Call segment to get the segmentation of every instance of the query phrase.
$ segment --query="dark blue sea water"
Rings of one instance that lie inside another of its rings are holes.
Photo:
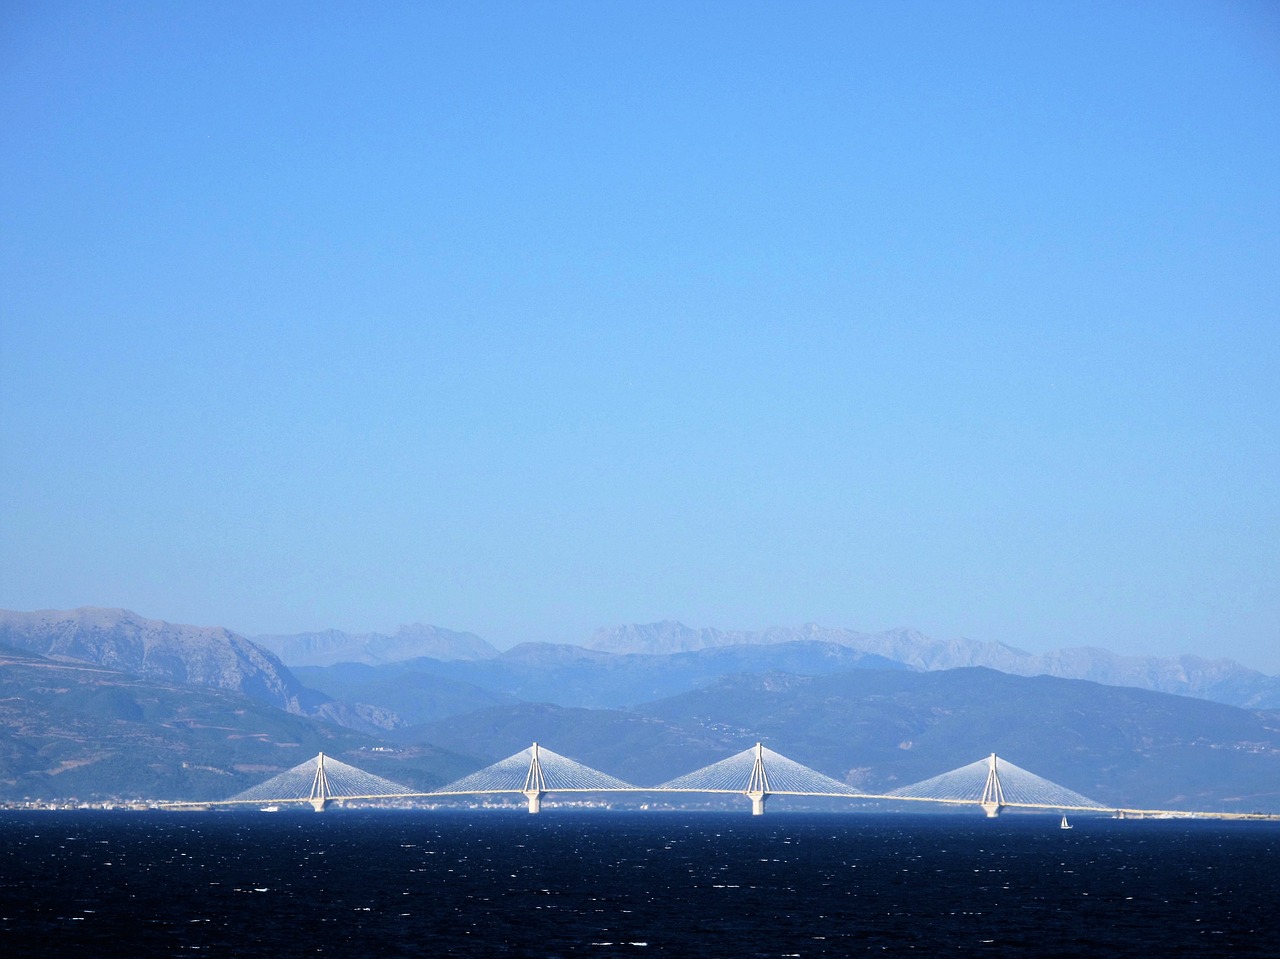
[[[934,816],[573,812],[549,809],[538,815],[489,811],[447,813],[334,810],[323,813],[0,813],[0,956],[105,956],[665,956],[715,957],[903,956],[1280,957],[1280,824],[1082,819],[1065,832],[1053,816]]]

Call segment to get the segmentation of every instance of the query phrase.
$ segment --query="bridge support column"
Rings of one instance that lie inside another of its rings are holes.
[[[769,795],[770,784],[764,762],[764,751],[761,743],[757,743],[755,747],[754,765],[744,794],[752,801],[752,816],[764,815],[765,803]]]
[[[540,813],[541,808],[541,802],[546,790],[546,780],[541,768],[538,742],[533,742],[531,749],[531,758],[522,792],[528,801],[528,811],[532,814]]]
[[[998,758],[995,753],[989,755],[988,766],[988,774],[979,804],[984,811],[987,818],[996,818],[1003,807],[1005,799],[998,771]]]
[[[308,800],[316,812],[323,812],[327,805],[328,800],[332,792],[330,786],[325,768],[325,755],[321,751],[317,757],[317,765]]]

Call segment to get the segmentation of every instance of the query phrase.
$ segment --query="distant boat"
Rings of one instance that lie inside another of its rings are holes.
[[[1073,828],[1071,824],[1069,823],[1066,815],[1064,814],[1061,819],[1060,828],[1065,830]]]
[[[278,805],[270,805],[262,807],[260,811],[265,812],[272,813],[279,812],[280,808]],[[1065,824],[1065,817],[1064,822]]]

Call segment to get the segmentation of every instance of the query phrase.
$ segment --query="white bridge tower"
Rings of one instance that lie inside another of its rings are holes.
[[[987,777],[979,803],[988,818],[996,818],[1006,803],[997,768],[997,758],[996,753],[990,753]]]
[[[538,745],[535,741],[532,745],[532,754],[527,774],[521,791],[528,801],[528,812],[532,814],[540,813],[541,803],[546,791],[546,782],[541,765]]]
[[[308,800],[316,812],[323,812],[332,793],[325,767],[325,756],[321,751],[317,758],[316,772],[312,783]]]
[[[752,803],[752,816],[764,815],[765,803],[770,794],[769,780],[764,764],[763,746],[758,742],[755,747],[754,763],[745,793]]]

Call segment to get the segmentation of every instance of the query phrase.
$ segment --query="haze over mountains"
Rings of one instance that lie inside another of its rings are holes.
[[[582,649],[617,655],[667,655],[726,647],[773,646],[801,642],[844,647],[925,671],[980,666],[1019,676],[1044,675],[1186,695],[1249,708],[1280,708],[1280,677],[1269,676],[1228,659],[1209,659],[1192,655],[1162,657],[1125,656],[1094,647],[1080,647],[1035,654],[1003,644],[963,639],[935,640],[907,627],[873,634],[812,624],[750,631],[731,631],[708,628],[694,629],[675,621],[627,625],[597,629],[580,647],[563,644],[565,649]],[[254,637],[255,641],[276,652],[288,666],[327,666],[345,662],[379,665],[422,657],[456,661],[494,659],[503,655],[479,637],[426,626],[402,626],[393,638],[375,634],[353,635],[335,631],[287,636]],[[508,653],[529,645],[550,649],[553,644],[522,644]]]
[[[941,641],[907,628],[871,634],[810,624],[794,628],[778,627],[755,631],[724,631],[710,628],[694,629],[669,621],[645,625],[629,625],[597,630],[586,644],[587,648],[617,652],[673,652],[720,646],[772,644],[805,640],[845,646],[924,670],[982,666],[1015,675],[1085,679],[1104,684],[1136,687],[1254,708],[1280,708],[1280,679],[1251,669],[1229,659],[1208,659],[1191,655],[1163,657],[1124,656],[1095,647],[1080,647],[1035,654],[1000,643],[960,639]]]
[[[1276,680],[1223,659],[1123,657],[1082,648],[1037,656],[997,644],[932,640],[908,629],[872,634],[813,626],[745,632],[691,629],[673,622],[600,629],[583,645],[528,643],[500,652],[473,634],[423,626],[404,626],[393,635],[328,632],[249,639],[226,630],[164,623],[119,609],[0,613],[0,798],[97,794],[219,798],[325,750],[390,778],[428,788],[517,751],[533,740],[634,782],[655,783],[763,740],[799,761],[864,789],[892,788],[997,751],[1024,766],[1111,804],[1280,809],[1280,724]],[[1038,668],[1083,676],[1024,675]]]
[[[724,676],[784,672],[799,675],[824,675],[856,669],[910,669],[901,663],[832,644],[793,641],[769,646],[723,647],[662,655],[610,654],[564,645],[523,643],[491,659],[447,662],[423,657],[373,668],[362,664],[337,664],[331,667],[294,667],[300,680],[341,700],[380,703],[394,709],[408,724],[426,722],[478,708],[520,701],[550,702],[563,706],[595,708],[626,707],[701,688]]]
[[[286,635],[259,635],[253,637],[253,641],[274,653],[291,666],[326,666],[338,663],[360,663],[375,665],[425,656],[441,660],[485,659],[498,655],[498,650],[471,632],[458,632],[420,624],[402,625],[393,636],[378,633],[348,634],[338,630]]]

